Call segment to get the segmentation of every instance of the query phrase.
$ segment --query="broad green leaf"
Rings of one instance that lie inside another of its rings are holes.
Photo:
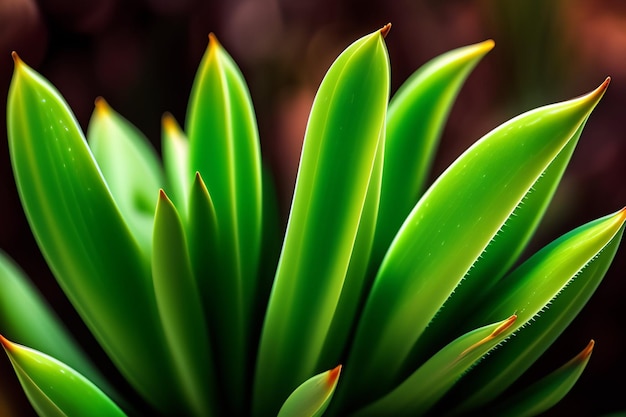
[[[323,368],[339,362],[351,335],[353,326],[359,309],[371,284],[371,280],[367,272],[374,237],[376,218],[378,212],[383,161],[383,151],[385,143],[384,137],[379,140],[378,148],[369,184],[361,217],[348,267],[337,306],[334,312],[331,325],[326,338],[323,350],[317,367]],[[384,135],[383,128],[380,135]]]
[[[115,201],[130,228],[145,254],[149,259],[151,242],[154,210],[154,197],[163,185],[164,181],[162,169],[156,153],[148,141],[138,129],[112,109],[104,99],[100,97],[95,101],[95,110],[90,121],[87,133],[87,137],[90,148]]]
[[[324,78],[314,101],[307,127],[291,211],[262,334],[257,363],[253,410],[256,416],[273,415],[281,405],[275,399],[284,398],[301,383],[317,372],[316,366],[339,299],[358,231],[385,118],[389,91],[389,62],[383,36],[388,30],[387,26],[381,30],[361,38],[347,48],[335,61]]]
[[[444,172],[419,201],[396,236],[380,268],[362,314],[348,360],[342,385],[337,394],[343,400],[343,389],[349,390],[349,403],[356,407],[364,398],[378,395],[392,387],[406,368],[410,353],[426,327],[450,295],[531,190],[534,185],[561,151],[576,135],[603,94],[608,84],[608,79],[596,90],[582,97],[530,111],[500,126],[471,147]],[[375,385],[367,383],[374,378],[380,383]],[[497,317],[509,316],[511,310]]]
[[[207,416],[215,415],[216,403],[216,394],[213,367],[208,333],[200,297],[190,262],[182,223],[175,208],[162,190],[157,205],[154,223],[152,265],[152,272],[157,303],[166,338],[177,372],[178,380],[190,410],[197,415]]]
[[[459,391],[468,386],[473,387],[472,396],[453,401],[463,410],[474,408],[493,399],[513,383],[554,341],[579,313],[600,283],[613,259],[622,237],[626,220],[626,208],[618,212],[590,222],[564,235],[538,252],[510,274],[490,293],[484,306],[476,315],[474,322],[485,320],[507,311],[517,311],[521,328],[502,348],[490,355],[489,361],[483,362],[462,380]]]
[[[514,314],[506,320],[477,329],[458,338],[442,349],[410,375],[405,381],[387,395],[354,414],[355,417],[380,416],[384,415],[403,416],[411,416],[422,415],[432,407],[453,385],[466,371],[510,334],[510,330],[517,318]]]
[[[489,291],[517,260],[531,237],[552,198],[565,169],[574,151],[583,128],[582,124],[576,133],[532,187],[524,199],[486,247],[432,321],[411,353],[409,361],[415,363],[435,347],[443,345],[449,340],[473,328],[464,321],[470,312],[483,303]],[[474,326],[480,324],[475,321]]]
[[[528,387],[516,393],[512,396],[493,408],[493,415],[505,415],[508,417],[518,417],[538,415],[546,411],[558,403],[572,388],[583,372],[590,358],[595,342],[591,340],[584,350],[560,368]]]
[[[229,397],[233,414],[240,414],[244,401],[241,395],[245,390],[247,376],[241,371],[250,351],[250,328],[253,300],[259,265],[262,225],[262,179],[260,149],[256,121],[249,93],[244,79],[236,64],[211,33],[208,47],[196,75],[190,98],[186,123],[186,129],[189,139],[189,174],[199,172],[211,196],[219,223],[218,235],[219,243],[215,269],[216,279],[233,281],[232,290],[221,293],[223,309],[221,315],[231,317],[233,325],[228,332],[219,335],[215,344],[216,354],[221,358],[229,358],[219,362],[222,383]]]
[[[0,343],[8,355],[25,392],[30,402],[40,416],[45,417],[89,416],[114,417],[127,415],[98,388],[83,376],[68,366],[49,356],[37,351],[11,342],[0,335]]]
[[[8,98],[7,119],[10,154],[19,194],[31,228],[50,268],[78,312],[121,372],[148,402],[166,410],[175,407],[176,390],[165,386],[159,381],[169,378],[172,373],[160,326],[148,264],[122,216],[99,170],[73,114],[57,90],[14,55],[16,64]]]
[[[57,359],[75,369],[117,400],[119,397],[86,355],[50,306],[19,268],[11,261],[7,255],[0,251],[0,332],[10,339],[33,348]]]
[[[333,369],[314,376],[310,378],[298,387],[287,399],[278,413],[278,417],[318,417],[322,416],[331,400],[338,381],[341,370],[341,364]]]
[[[189,147],[187,138],[182,130],[174,118],[170,113],[165,113],[162,119],[162,148],[164,169],[167,182],[166,189],[168,195],[177,207],[182,211],[181,215],[186,216],[187,212],[187,206],[191,177],[188,169]]]
[[[433,59],[422,66],[404,82],[390,102],[387,119],[387,134],[379,214],[376,229],[376,238],[373,251],[373,266],[377,268],[393,238],[423,192],[425,182],[430,171],[441,134],[451,108],[464,81],[482,57],[492,49],[495,44],[491,39],[483,42],[449,51]]]

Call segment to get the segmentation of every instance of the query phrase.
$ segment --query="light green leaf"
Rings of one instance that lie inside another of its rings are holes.
[[[174,118],[170,113],[165,113],[162,119],[162,148],[164,169],[167,182],[166,189],[168,195],[179,209],[184,218],[187,214],[187,205],[191,178],[188,167],[189,149],[188,139]]]
[[[521,417],[538,415],[546,411],[558,403],[572,388],[583,372],[590,358],[595,342],[591,340],[584,350],[575,357],[558,369],[530,386],[516,393],[511,397],[493,407],[493,411],[491,415],[505,415],[508,417]]]
[[[490,355],[490,360],[482,363],[462,380],[458,392],[469,386],[473,387],[471,396],[462,395],[453,402],[462,410],[475,408],[495,398],[509,386],[537,360],[579,313],[600,283],[613,259],[622,237],[626,220],[626,208],[618,212],[590,222],[564,235],[541,250],[506,277],[491,291],[483,308],[475,314],[474,322],[488,319],[506,311],[516,311],[519,316],[519,324],[523,327],[501,348]]]
[[[119,396],[108,383],[80,347],[53,310],[39,292],[18,267],[10,259],[7,255],[0,251],[0,317],[0,332],[12,340],[47,354],[67,364],[85,376],[111,396],[119,401]]]
[[[257,363],[253,410],[256,416],[276,414],[280,405],[275,399],[284,398],[302,382],[314,374],[338,302],[349,265],[367,194],[385,119],[389,90],[389,62],[383,36],[390,27],[361,38],[347,48],[335,61],[324,78],[314,101],[307,128],[290,217],[263,330]]]
[[[11,342],[0,335],[0,343],[8,355],[26,394],[31,404],[40,416],[45,417],[87,416],[106,417],[125,416],[126,414],[98,388],[83,376],[68,366],[49,356],[37,351]]]
[[[413,416],[422,415],[432,407],[453,385],[466,371],[510,334],[510,330],[517,318],[514,314],[507,319],[475,330],[460,337],[449,344],[422,365],[392,391],[372,404],[355,413],[353,417],[382,416]]]
[[[154,223],[152,265],[152,272],[157,303],[166,338],[177,372],[178,380],[190,410],[195,415],[209,416],[216,414],[216,394],[212,359],[208,333],[200,297],[190,262],[182,223],[175,208],[162,190],[157,205]]]
[[[333,369],[314,376],[310,378],[298,387],[287,399],[278,413],[278,417],[318,417],[322,416],[328,405],[331,399],[337,384],[342,366],[338,366]]]
[[[259,266],[262,225],[262,181],[260,149],[256,121],[249,93],[243,76],[235,63],[211,33],[208,47],[196,75],[189,102],[186,127],[190,142],[188,170],[190,174],[200,173],[211,196],[220,226],[218,231],[219,251],[215,271],[219,280],[231,280],[234,291],[223,292],[223,308],[221,316],[231,316],[233,327],[226,333],[220,334],[215,343],[216,354],[221,358],[229,358],[219,362],[222,383],[229,398],[233,414],[240,414],[245,400],[240,396],[245,392],[247,376],[243,370],[250,350],[250,328],[253,300]]]
[[[154,150],[148,141],[138,129],[112,109],[101,96],[95,103],[95,110],[90,121],[87,136],[89,146],[116,203],[147,258],[150,254],[154,208],[154,197],[164,183],[162,168]]]
[[[387,120],[385,152],[379,215],[376,227],[376,238],[373,251],[373,266],[378,267],[393,238],[423,192],[425,182],[430,171],[442,131],[457,94],[468,75],[483,56],[493,48],[494,43],[491,39],[483,42],[449,51],[433,59],[422,66],[405,81],[393,97],[389,105]]]
[[[407,362],[412,350],[428,324],[490,243],[507,222],[538,180],[565,146],[574,138],[603,94],[608,84],[608,80],[594,91],[576,99],[540,108],[521,115],[497,128],[471,147],[446,170],[420,200],[401,228],[381,266],[362,314],[348,359],[344,379],[345,383],[339,388],[338,397],[342,398],[344,388],[349,391],[350,402],[355,406],[367,398],[379,395],[394,386],[401,374],[415,365]],[[513,312],[508,311],[494,319],[481,322],[492,322]],[[369,383],[374,377],[379,383],[375,385]]]
[[[172,373],[160,326],[148,265],[105,183],[73,114],[57,90],[15,55],[16,66],[9,93],[7,115],[10,155],[20,197],[30,225],[45,258],[67,296],[104,349],[129,382],[152,404],[166,410],[176,407],[176,390],[163,385],[160,380],[169,378]]]

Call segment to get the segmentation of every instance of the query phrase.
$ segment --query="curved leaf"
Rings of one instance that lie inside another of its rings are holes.
[[[379,395],[393,386],[407,369],[415,364],[406,363],[413,348],[426,327],[487,246],[502,228],[563,148],[574,138],[603,94],[608,84],[608,79],[595,91],[576,99],[540,108],[517,117],[496,129],[472,146],[443,173],[418,203],[401,228],[381,266],[362,314],[347,364],[343,384],[337,393],[341,397],[343,388],[349,391],[353,407],[366,398]],[[367,383],[374,378],[380,382],[374,386]],[[508,310],[502,317],[512,313]]]
[[[293,202],[285,238],[263,329],[257,364],[254,400],[254,415],[272,415],[279,409],[276,398],[284,398],[300,383],[316,372],[316,367],[342,288],[362,214],[385,118],[389,89],[389,63],[382,35],[390,28],[386,26],[383,30],[363,37],[348,47],[335,61],[324,78],[314,101],[306,132]]]
[[[490,355],[489,361],[483,362],[462,380],[458,392],[469,386],[473,387],[470,396],[462,395],[453,402],[462,410],[475,408],[493,399],[513,383],[543,353],[571,322],[586,303],[600,283],[616,253],[624,231],[626,208],[613,214],[590,222],[564,235],[538,252],[510,274],[497,286],[493,289],[484,306],[475,316],[474,321],[486,320],[505,311],[516,311],[519,316],[519,325],[523,327],[501,348]]]
[[[390,102],[388,111],[383,176],[381,190],[379,215],[376,227],[376,237],[373,252],[374,267],[378,267],[393,238],[423,192],[425,182],[446,120],[456,97],[464,81],[482,57],[492,49],[495,43],[491,40],[449,51],[429,61],[412,74],[401,86]]]
[[[46,301],[19,268],[11,261],[7,255],[0,251],[0,317],[0,333],[21,344],[30,346],[67,364],[85,376],[111,396],[118,400],[119,396],[108,383],[99,371],[85,354],[79,345]]]
[[[156,153],[148,141],[138,129],[112,109],[104,99],[100,97],[95,102],[95,110],[90,121],[87,133],[87,137],[90,148],[104,178],[121,212],[148,260],[151,252],[151,243],[154,208],[154,196],[163,185],[164,181],[162,169]]]
[[[584,349],[575,357],[558,369],[530,386],[518,392],[497,406],[493,407],[493,415],[507,415],[507,417],[517,417],[538,415],[546,411],[558,403],[572,388],[583,372],[590,358],[595,343],[592,339]]]
[[[452,386],[466,371],[510,334],[510,330],[517,318],[514,314],[506,320],[477,329],[458,338],[449,344],[422,365],[397,387],[384,397],[354,414],[355,417],[379,416],[385,415],[402,416],[411,416],[422,415],[432,407]]]
[[[176,206],[182,211],[181,215],[186,216],[187,212],[187,204],[191,179],[188,168],[189,150],[189,146],[187,138],[182,130],[174,118],[170,113],[165,113],[162,119],[162,149],[164,169],[167,182],[166,191]]]
[[[209,416],[215,414],[216,404],[216,394],[212,358],[206,323],[200,297],[190,263],[182,224],[175,208],[162,190],[157,205],[154,223],[152,265],[154,285],[157,303],[167,342],[177,371],[178,381],[186,398],[190,408],[196,415]]]
[[[8,355],[29,400],[39,415],[43,417],[90,416],[113,417],[126,415],[123,411],[92,383],[83,376],[66,365],[51,357],[35,350],[11,342],[0,335],[0,343]]]
[[[165,350],[148,265],[113,199],[87,145],[82,132],[69,108],[56,89],[14,55],[16,64],[8,98],[7,119],[10,155],[20,197],[31,228],[50,267],[66,294],[112,360],[134,387],[151,403],[165,410],[175,407],[176,392],[159,382],[173,374]]]
[[[323,414],[331,399],[337,384],[341,370],[341,364],[333,369],[314,376],[310,378],[298,387],[287,399],[278,413],[278,417],[319,417]]]
[[[240,414],[244,400],[241,396],[246,390],[246,380],[250,376],[246,374],[245,365],[250,349],[250,327],[254,292],[258,273],[262,226],[262,179],[260,149],[256,121],[249,93],[244,78],[233,60],[211,33],[208,47],[198,70],[190,97],[186,125],[190,143],[188,168],[190,174],[200,173],[212,198],[219,224],[218,236],[219,244],[215,272],[222,281],[228,281],[230,288],[219,295],[224,298],[222,314],[232,317],[233,325],[228,332],[220,335],[215,344],[216,354],[221,358],[229,358],[219,362],[222,383],[230,400],[233,414]]]

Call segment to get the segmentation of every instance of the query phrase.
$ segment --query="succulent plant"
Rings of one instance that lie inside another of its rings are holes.
[[[593,340],[580,354],[543,379],[512,395],[507,389],[534,363],[576,316],[602,280],[618,248],[626,220],[626,209],[587,223],[557,239],[525,260],[519,259],[556,190],[586,122],[607,87],[609,79],[585,96],[531,110],[497,127],[469,148],[430,186],[425,185],[446,117],[466,76],[494,44],[490,40],[447,52],[419,68],[390,100],[390,68],[384,39],[390,24],[348,46],[324,76],[311,109],[289,218],[283,238],[271,179],[263,165],[252,102],[242,73],[212,34],[192,88],[184,132],[171,115],[163,116],[162,163],[143,135],[99,98],[85,136],[59,92],[14,53],[15,70],[8,98],[8,133],[11,159],[20,197],[34,235],[57,281],[89,329],[137,395],[130,397],[112,385],[35,289],[5,254],[0,263],[0,340],[34,409],[42,416],[131,415],[381,416],[508,411],[508,415],[533,415],[551,407],[566,394],[585,368],[593,347]]]

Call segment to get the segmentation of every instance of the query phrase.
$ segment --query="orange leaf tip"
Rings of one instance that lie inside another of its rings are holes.
[[[17,66],[18,65],[22,64],[23,62],[19,56],[16,51],[12,51],[11,55],[15,65]]]
[[[334,368],[328,372],[327,378],[326,382],[329,387],[332,387],[336,382],[339,377],[342,367],[342,365],[339,365]]]
[[[7,350],[11,350],[14,344],[7,339],[1,334],[0,335],[0,345],[1,345]]]
[[[164,130],[171,136],[175,136],[178,130],[177,122],[172,114],[168,112],[165,112],[162,117],[162,125]]]
[[[380,32],[384,39],[387,36],[391,28],[391,23],[387,23],[387,24],[383,26],[380,30]]]
[[[498,326],[492,331],[492,333],[475,343],[471,346],[465,349],[459,356],[457,360],[461,359],[473,350],[495,339],[506,331],[514,324],[517,319],[517,315],[515,314],[505,320]]]
[[[592,353],[595,343],[595,342],[592,338],[590,341],[584,349],[578,354],[574,360],[576,360],[581,362],[587,359]]]

